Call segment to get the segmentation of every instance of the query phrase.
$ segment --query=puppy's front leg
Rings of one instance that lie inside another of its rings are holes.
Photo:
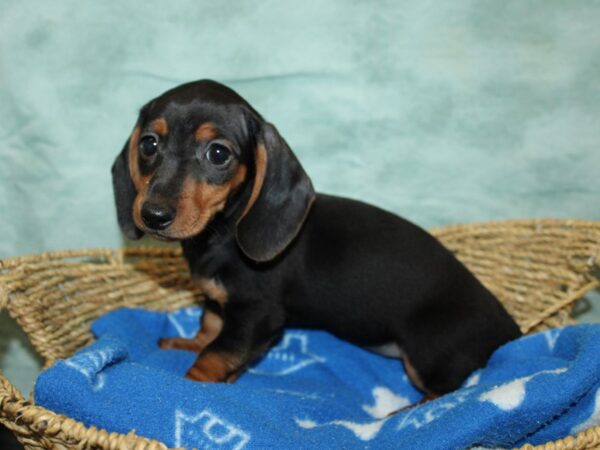
[[[159,345],[162,349],[177,349],[191,351],[199,353],[205,349],[220,333],[223,327],[223,320],[219,304],[215,302],[207,300],[205,304],[201,320],[201,328],[194,338],[190,339],[182,338],[166,338],[160,340]]]
[[[186,378],[197,381],[212,382],[218,382],[222,381],[233,382],[249,364],[266,352],[270,345],[282,335],[284,323],[284,312],[273,308],[266,308],[262,305],[245,305],[227,304],[224,309],[224,322],[222,331],[216,339],[206,347],[186,374]]]

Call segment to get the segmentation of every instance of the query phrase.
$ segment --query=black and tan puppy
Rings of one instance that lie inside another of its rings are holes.
[[[456,258],[428,233],[394,214],[357,201],[316,193],[306,173],[278,131],[234,91],[218,83],[206,80],[182,85],[157,97],[142,108],[135,128],[112,169],[119,224],[130,239],[139,238],[144,233],[167,240],[180,240],[192,274],[207,294],[201,330],[194,340],[170,339],[161,341],[162,348],[178,348],[196,351],[200,355],[186,377],[202,381],[232,381],[280,337],[285,326],[312,327],[327,330],[344,339],[369,347],[393,342],[401,348],[407,372],[416,385],[429,394],[442,394],[457,388],[470,372],[484,365],[492,352],[500,345],[521,335],[517,326],[497,300]]]

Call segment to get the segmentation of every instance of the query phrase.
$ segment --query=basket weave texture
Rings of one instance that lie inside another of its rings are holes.
[[[186,263],[179,248],[132,247],[116,250],[100,249],[57,252],[0,260],[0,310],[6,309],[24,331],[48,366],[58,359],[68,357],[94,340],[89,330],[91,322],[104,313],[122,307],[142,307],[159,310],[172,310],[202,301],[203,295],[190,279]],[[568,220],[526,220],[447,226],[431,230],[500,299],[525,333],[574,323],[571,313],[574,302],[587,292],[600,286],[600,222]],[[133,431],[126,435],[99,430],[38,406],[26,399],[0,372],[0,423],[13,431],[19,441],[28,449],[121,449],[150,450],[167,448],[163,443],[138,436]],[[523,449],[600,449],[600,427],[593,427],[580,434],[535,447],[527,444]]]

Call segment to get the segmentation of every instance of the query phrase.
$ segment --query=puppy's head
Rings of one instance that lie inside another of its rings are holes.
[[[143,107],[133,131],[112,167],[113,183],[119,224],[128,238],[138,240],[145,232],[160,239],[175,240],[189,239],[200,234],[217,214],[230,219],[235,225],[237,242],[246,255],[257,261],[268,261],[283,251],[299,232],[315,195],[311,182],[287,144],[272,125],[268,123],[244,100],[232,90],[216,82],[204,80],[183,85],[166,92]]]

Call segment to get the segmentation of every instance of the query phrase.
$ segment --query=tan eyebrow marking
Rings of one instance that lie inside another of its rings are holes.
[[[207,141],[213,139],[217,136],[217,131],[215,125],[211,122],[207,122],[200,125],[197,129],[194,135],[197,141]]]
[[[166,121],[164,118],[160,118],[151,122],[150,127],[151,130],[160,136],[163,137],[168,133],[168,126]]]

